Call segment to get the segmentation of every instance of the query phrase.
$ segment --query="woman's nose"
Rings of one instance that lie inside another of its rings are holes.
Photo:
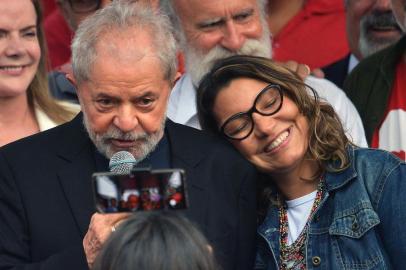
[[[8,57],[16,58],[21,56],[24,52],[24,47],[23,42],[19,36],[14,35],[10,35],[6,42],[7,42],[5,50],[5,55]]]
[[[266,136],[271,135],[275,127],[275,124],[276,120],[272,117],[274,116],[265,116],[258,113],[253,113],[252,117],[254,124],[254,134],[260,138]]]

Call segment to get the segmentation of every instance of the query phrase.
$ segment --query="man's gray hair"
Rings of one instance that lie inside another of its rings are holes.
[[[185,46],[185,44],[182,44],[185,40],[184,34],[181,23],[178,15],[174,7],[174,6],[173,2],[178,0],[160,0],[160,4],[159,4],[161,12],[165,13],[169,17],[172,24],[177,41],[181,43],[181,46]],[[261,20],[265,20],[267,16],[266,8],[268,0],[256,0],[261,14]]]
[[[72,44],[72,64],[74,77],[78,84],[89,80],[90,75],[90,71],[97,57],[96,46],[98,42],[110,42],[107,40],[102,40],[102,36],[107,33],[111,33],[115,31],[119,33],[131,28],[136,28],[140,31],[148,31],[151,37],[156,55],[162,63],[164,78],[167,80],[172,80],[177,72],[177,49],[172,27],[168,17],[155,11],[148,5],[127,0],[116,0],[111,4],[100,10],[82,22],[75,34]]]

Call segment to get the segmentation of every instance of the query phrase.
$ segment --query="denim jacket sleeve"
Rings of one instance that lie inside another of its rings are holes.
[[[383,172],[383,181],[379,181],[376,186],[374,197],[376,198],[375,205],[381,222],[378,227],[378,231],[385,250],[391,262],[393,269],[403,269],[406,264],[406,163],[400,161],[399,164],[393,167],[389,170]]]

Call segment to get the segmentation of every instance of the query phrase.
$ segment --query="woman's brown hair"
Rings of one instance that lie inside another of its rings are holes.
[[[307,118],[309,125],[309,145],[306,158],[317,161],[321,173],[326,170],[331,171],[340,171],[347,167],[349,163],[346,147],[350,142],[349,142],[339,118],[331,105],[323,101],[321,101],[314,89],[305,84],[300,77],[296,74],[266,58],[250,56],[235,56],[218,61],[213,68],[202,80],[198,88],[197,104],[199,119],[203,129],[219,134],[220,133],[213,110],[215,100],[219,92],[237,78],[250,78],[267,83],[280,85],[284,95],[290,98],[297,106],[300,112]]]

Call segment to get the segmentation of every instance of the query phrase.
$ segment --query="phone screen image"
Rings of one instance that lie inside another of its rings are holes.
[[[169,209],[185,209],[187,206],[187,202],[183,171],[175,169],[173,170],[139,171],[129,174],[97,173],[93,175],[94,190],[97,211],[104,213],[125,212],[145,211]]]

